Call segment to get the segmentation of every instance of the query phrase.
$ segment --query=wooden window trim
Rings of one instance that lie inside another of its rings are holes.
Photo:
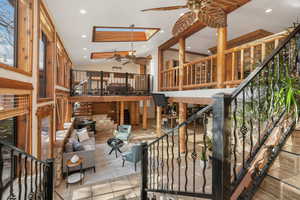
[[[54,134],[54,130],[53,121],[54,123],[53,114],[53,108],[54,108],[53,104],[50,105],[42,106],[38,108],[36,114],[38,122],[38,132],[37,139],[38,137],[37,144],[37,156],[40,160],[41,156],[41,120],[46,117],[49,117],[50,119],[50,129],[49,133],[50,143],[50,149],[49,147],[50,153],[50,158],[54,157],[53,156],[53,150],[54,138],[55,138]]]
[[[54,26],[48,13],[47,10],[42,1],[40,1],[39,8],[39,36],[38,41],[40,42],[42,34],[43,33],[44,33],[48,40],[46,48],[47,48],[46,63],[47,84],[46,87],[47,87],[46,91],[47,97],[45,98],[40,98],[39,95],[39,81],[37,85],[38,91],[38,103],[44,102],[53,101],[54,97],[54,84],[55,84],[54,80],[55,74],[54,75],[55,67],[56,48],[55,45],[56,33],[54,27]],[[39,68],[37,71],[37,77],[39,77]],[[39,58],[39,54],[38,52],[38,56]]]
[[[20,1],[16,0],[15,19],[15,28],[14,39],[15,37],[14,46],[14,65],[9,65],[0,62],[0,68],[10,71],[14,72],[27,76],[32,77],[32,73],[33,49],[33,26],[34,12],[32,4],[33,4],[33,1],[30,1],[31,6],[30,4],[29,10],[30,9],[29,15],[27,20],[23,20],[19,18],[22,10],[22,12],[26,12],[27,10],[24,11],[24,9],[20,8]],[[25,39],[30,41],[30,45],[28,46],[29,50],[29,55],[25,56],[29,63],[28,64],[26,69],[24,69],[24,64],[20,62],[20,58],[24,56],[23,52],[20,48],[21,40],[23,39],[24,41],[24,38],[19,38],[23,35],[18,33],[21,31],[20,26],[24,25],[23,26],[27,25],[30,27],[31,33],[29,34],[25,34],[26,38]],[[30,24],[24,24],[24,21],[28,22]],[[19,22],[23,22],[22,24]]]

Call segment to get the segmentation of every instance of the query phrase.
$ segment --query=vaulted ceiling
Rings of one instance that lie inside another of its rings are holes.
[[[142,9],[175,5],[182,5],[187,2],[184,0],[112,0],[107,1],[97,0],[45,0],[53,18],[63,42],[75,65],[81,65],[94,64],[102,61],[94,61],[90,59],[91,52],[122,51],[130,50],[130,43],[125,42],[115,43],[108,42],[104,43],[92,43],[92,32],[94,26],[111,26],[128,27],[132,24],[142,27],[154,27],[161,28],[162,31],[157,34],[147,42],[137,42],[133,44],[138,55],[146,55],[150,53],[161,44],[172,37],[171,31],[174,24],[180,16],[180,14],[186,11],[185,9],[165,12],[140,12]],[[273,32],[278,32],[283,30],[297,20],[297,16],[300,17],[300,0],[252,0],[251,2],[233,12],[229,15],[228,26],[229,33],[228,40],[258,29],[262,29]],[[201,53],[207,53],[208,49],[216,44],[216,29],[206,28],[187,39],[187,47],[189,51],[195,51]],[[264,12],[268,9],[273,9],[270,13]],[[86,10],[85,14],[80,13],[81,10]]]

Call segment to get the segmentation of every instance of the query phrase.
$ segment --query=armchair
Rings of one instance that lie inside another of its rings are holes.
[[[142,147],[139,143],[138,145],[134,145],[131,149],[131,151],[124,153],[122,155],[123,162],[122,167],[124,167],[125,161],[131,162],[134,163],[135,170],[136,172],[137,164],[141,159],[141,155]]]
[[[118,127],[114,134],[115,136],[115,138],[125,141],[127,141],[129,139],[131,132],[131,125],[122,125],[118,126]]]

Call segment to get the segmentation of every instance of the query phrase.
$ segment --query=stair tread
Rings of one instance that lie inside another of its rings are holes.
[[[299,188],[300,188],[300,167],[299,169],[300,163],[300,156],[295,155],[287,152],[280,152],[272,167],[270,169],[268,173],[270,175],[287,183],[295,186]]]
[[[253,198],[253,200],[277,200],[280,199],[276,197],[272,194],[266,191],[261,188],[260,187]]]

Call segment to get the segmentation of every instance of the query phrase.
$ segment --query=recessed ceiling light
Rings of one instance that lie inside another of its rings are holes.
[[[269,8],[265,10],[265,13],[271,13],[273,10],[270,8]]]
[[[86,49],[88,48],[83,48],[84,51],[88,50]]]
[[[189,47],[188,45],[187,49],[191,49],[190,45]]]
[[[87,35],[83,35],[80,37],[84,38],[87,38]]]
[[[85,13],[86,15],[87,11],[83,9],[82,10],[81,8],[80,13],[84,15]]]

